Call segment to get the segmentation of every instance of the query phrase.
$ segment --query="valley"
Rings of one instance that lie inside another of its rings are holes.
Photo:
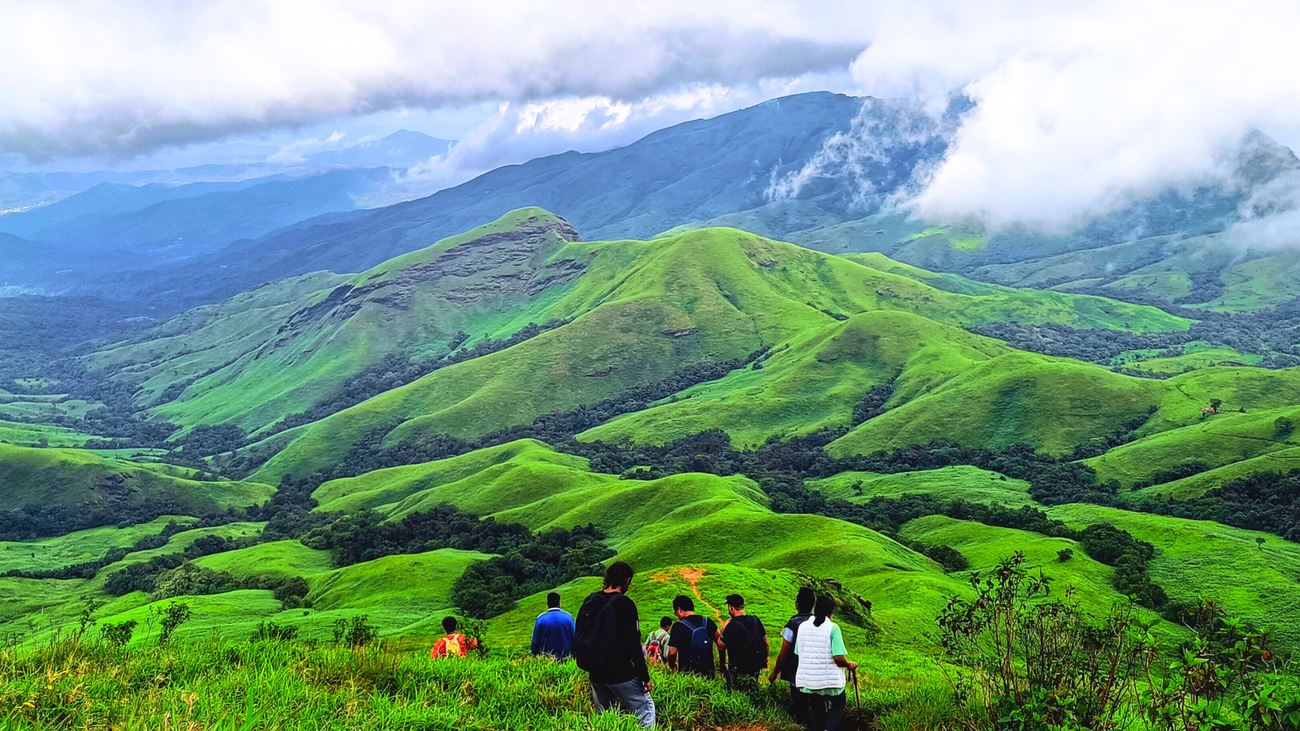
[[[688,592],[720,619],[724,595],[741,592],[769,628],[781,625],[800,586],[833,591],[845,609],[845,638],[879,719],[911,713],[957,669],[940,619],[1014,562],[1092,620],[1128,611],[1166,661],[1194,638],[1204,602],[1269,637],[1279,657],[1300,653],[1300,338],[1300,305],[1287,250],[1228,256],[1218,239],[1237,222],[1243,190],[1196,190],[1190,199],[1155,198],[1065,237],[908,218],[885,205],[919,167],[945,153],[942,137],[885,134],[918,121],[905,103],[810,93],[667,129],[615,151],[558,155],[496,170],[426,198],[364,211],[357,193],[389,173],[350,167],[316,176],[168,188],[98,186],[0,223],[0,233],[80,242],[118,262],[87,286],[0,299],[0,473],[0,652],[0,695],[7,669],[74,636],[86,668],[129,648],[136,663],[167,662],[212,694],[214,681],[172,644],[240,658],[308,696],[277,652],[314,672],[370,661],[346,648],[381,642],[382,671],[524,692],[517,667],[569,689],[548,700],[559,718],[576,717],[574,672],[517,659],[553,589],[574,609],[612,559],[632,563],[643,622],[668,613],[673,596]],[[884,134],[886,155],[866,170],[880,196],[854,201],[840,180],[779,201],[758,190],[795,173],[839,128],[870,123]],[[788,720],[773,693],[752,698],[669,677],[678,728],[719,721],[775,729]],[[438,638],[444,615],[462,616],[494,654],[481,662],[491,680],[410,664]],[[1288,149],[1258,138],[1241,166],[1260,185],[1300,168]],[[166,243],[193,228],[223,231],[183,254]],[[191,704],[182,716],[212,724],[226,712]],[[260,645],[270,632],[303,644]],[[159,254],[155,267],[135,268],[139,254]],[[185,703],[160,689],[148,703]],[[102,645],[79,649],[91,627]],[[84,723],[113,722],[97,710]]]

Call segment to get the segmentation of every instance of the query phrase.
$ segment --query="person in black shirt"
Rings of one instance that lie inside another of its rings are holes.
[[[678,620],[671,628],[667,660],[670,668],[699,675],[710,678],[714,676],[713,648],[718,638],[718,629],[716,623],[711,619],[695,614],[693,600],[687,595],[678,595],[673,602],[674,613]]]
[[[729,618],[723,625],[717,642],[720,668],[727,674],[728,685],[748,689],[756,689],[761,671],[768,666],[768,640],[765,627],[757,617],[745,614],[745,600],[740,594],[730,594],[725,600]]]
[[[589,595],[582,605],[577,622],[575,649],[579,667],[588,672],[592,686],[594,703],[598,713],[622,706],[635,716],[642,726],[653,729],[655,722],[655,707],[651,694],[653,687],[642,649],[638,612],[635,602],[626,596],[633,576],[632,566],[619,560],[606,570],[603,590]]]
[[[802,691],[796,687],[795,682],[798,664],[798,656],[794,652],[795,643],[800,625],[811,618],[815,606],[816,596],[813,588],[805,587],[799,590],[795,602],[796,613],[787,623],[782,632],[782,646],[769,674],[769,683],[774,682],[778,676],[789,683],[791,695],[791,715],[796,722],[804,725],[808,724],[809,714],[808,699]]]

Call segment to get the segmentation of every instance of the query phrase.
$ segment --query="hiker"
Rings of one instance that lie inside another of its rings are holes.
[[[835,611],[835,599],[828,595],[817,596],[814,608],[814,617],[800,624],[794,650],[799,658],[795,684],[807,697],[809,711],[807,728],[811,731],[836,731],[845,712],[846,700],[846,682],[844,670],[856,671],[857,663],[846,660],[846,649],[840,627],[829,619]]]
[[[433,646],[430,657],[435,659],[449,657],[465,657],[468,650],[477,648],[477,641],[458,632],[458,622],[455,617],[447,616],[442,621],[442,626],[446,635]]]
[[[694,601],[687,595],[678,595],[673,601],[674,614],[678,620],[671,628],[667,659],[668,666],[672,669],[695,674],[708,678],[714,677],[713,648],[718,636],[718,628],[713,620],[694,613]]]
[[[647,639],[644,650],[647,659],[653,662],[664,662],[670,635],[670,631],[673,621],[671,617],[664,617],[660,620],[659,628],[652,632]]]
[[[768,680],[770,684],[779,677],[789,684],[791,696],[791,715],[796,722],[804,726],[808,726],[808,703],[806,695],[796,686],[795,681],[799,659],[794,650],[800,625],[812,618],[816,599],[815,591],[809,587],[803,587],[798,591],[795,601],[795,615],[789,619],[782,631],[782,644],[778,655],[771,668]]]
[[[560,661],[567,660],[572,654],[573,642],[575,630],[575,623],[571,615],[560,608],[561,598],[557,592],[550,592],[547,596],[548,609],[536,618],[531,644],[531,652],[532,656],[549,655]]]
[[[759,676],[762,670],[768,666],[769,647],[766,629],[757,617],[745,614],[745,599],[739,593],[726,596],[725,602],[729,617],[722,627],[717,642],[720,667],[727,673],[728,686],[744,689],[756,689],[759,684]]]
[[[577,617],[574,653],[578,666],[589,674],[596,711],[601,713],[620,705],[634,715],[643,727],[653,728],[655,723],[655,707],[651,694],[653,687],[642,648],[638,614],[635,602],[626,596],[634,574],[632,567],[625,562],[617,561],[608,567],[604,579],[604,589],[588,596],[582,605]]]

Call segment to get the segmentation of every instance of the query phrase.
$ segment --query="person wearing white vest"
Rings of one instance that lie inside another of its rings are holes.
[[[858,664],[846,659],[846,649],[840,627],[830,620],[835,608],[835,599],[827,594],[816,598],[814,617],[800,625],[796,640],[795,652],[799,659],[794,685],[808,696],[809,708],[808,731],[836,731],[845,712],[846,700],[845,690],[846,684],[844,669],[855,670]]]

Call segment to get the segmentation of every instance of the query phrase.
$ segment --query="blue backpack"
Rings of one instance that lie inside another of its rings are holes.
[[[701,620],[698,627],[686,619],[681,620],[691,631],[689,654],[684,668],[709,677],[713,674],[713,639],[708,632],[708,619],[699,615],[693,615]]]

